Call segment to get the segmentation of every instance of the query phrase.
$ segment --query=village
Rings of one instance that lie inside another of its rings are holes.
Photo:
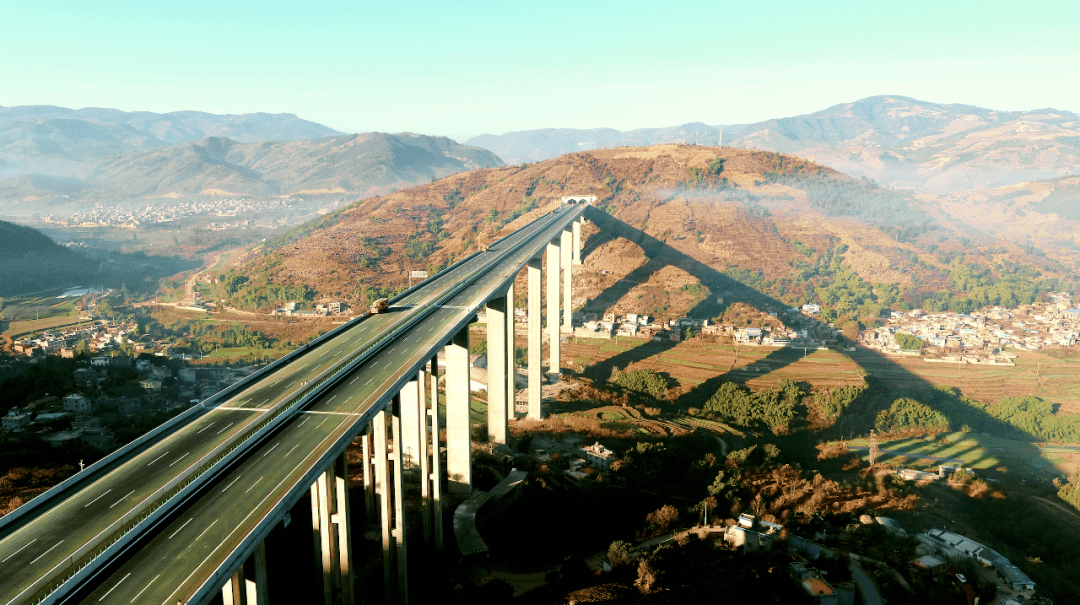
[[[159,357],[135,359],[126,355],[107,356],[101,355],[76,363],[71,375],[74,387],[70,392],[47,395],[18,407],[11,407],[1,419],[0,443],[40,440],[55,448],[65,447],[84,448],[98,452],[108,452],[153,426],[251,374],[255,368],[206,367],[197,369],[183,366],[177,361]]]
[[[927,362],[978,363],[1002,365],[1013,365],[1014,354],[1007,352],[1007,348],[1036,351],[1046,347],[1072,347],[1080,343],[1080,309],[1075,309],[1069,293],[1050,293],[1050,302],[1038,302],[1011,310],[997,307],[969,314],[949,313],[925,313],[918,309],[907,312],[894,311],[882,327],[861,331],[858,337],[861,345],[890,354],[905,355],[922,355]],[[908,340],[897,335],[910,335],[918,338],[921,343],[919,347],[903,346]]]

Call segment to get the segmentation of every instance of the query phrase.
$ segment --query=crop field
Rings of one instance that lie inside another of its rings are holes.
[[[1075,356],[1056,357],[1039,352],[1025,351],[1019,352],[1015,367],[1005,366],[983,366],[971,364],[929,364],[918,358],[891,358],[886,362],[880,363],[855,354],[854,359],[863,365],[868,374],[880,377],[887,382],[894,382],[897,388],[909,387],[910,373],[937,386],[944,385],[958,388],[963,395],[984,403],[994,403],[1009,396],[1034,395],[1060,405],[1060,412],[1080,414],[1080,349]]]
[[[613,364],[620,370],[646,369],[666,373],[683,386],[692,387],[714,378],[722,376],[727,380],[744,384],[754,389],[768,389],[785,379],[824,388],[845,385],[859,385],[863,383],[863,372],[847,355],[831,350],[812,350],[708,344],[693,340],[679,343],[659,343],[640,339],[620,338],[618,342],[611,340],[579,339],[563,345],[564,359],[569,359],[576,370],[588,374],[591,366]]]
[[[1054,467],[1064,470],[1074,463],[1070,460],[1080,452],[1068,447],[1045,445],[997,437],[983,433],[953,432],[933,436],[909,438],[890,441],[878,441],[880,453],[876,461],[907,466],[936,468],[940,464],[953,465],[958,464],[975,469],[991,469],[1002,471],[1028,470],[1032,474],[1039,474]],[[865,439],[857,439],[847,442],[863,459],[867,459],[869,442]]]
[[[2,322],[5,327],[3,331],[3,336],[15,339],[24,335],[85,323],[89,321],[73,316],[55,316],[34,320],[20,320],[8,322]]]

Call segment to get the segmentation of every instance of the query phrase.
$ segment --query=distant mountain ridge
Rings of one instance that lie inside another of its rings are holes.
[[[70,109],[52,106],[0,107],[0,177],[43,171],[27,170],[30,158],[47,158],[79,162],[102,156],[157,149],[214,136],[225,137],[241,142],[272,140],[294,141],[343,134],[334,129],[287,114],[256,113],[233,115],[218,115],[195,111],[181,111],[162,114],[142,111],[129,112],[105,108]],[[44,164],[53,167],[64,166],[63,161]],[[61,175],[60,171],[45,174]],[[75,176],[71,172],[62,176]]]
[[[797,154],[854,176],[866,176],[892,186],[921,188],[939,192],[990,188],[1018,182],[1080,174],[1080,115],[1050,108],[1030,111],[998,111],[960,104],[936,104],[896,95],[884,95],[836,105],[810,114],[741,125],[712,126],[698,122],[675,127],[643,129],[623,132],[611,129],[544,129],[474,137],[466,142],[493,150],[508,162],[539,161],[565,153],[608,147],[677,143],[716,145],[722,127],[725,145]]]
[[[223,137],[209,137],[170,147],[103,156],[82,162],[83,171],[72,176],[21,175],[0,180],[0,200],[50,199],[64,196],[89,200],[171,197],[222,191],[253,196],[281,196],[307,190],[325,190],[366,196],[426,183],[432,179],[489,166],[500,166],[503,162],[491,151],[461,145],[448,138],[405,133],[363,133],[284,142],[280,140],[246,143]]]

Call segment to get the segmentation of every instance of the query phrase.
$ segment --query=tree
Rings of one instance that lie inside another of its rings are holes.
[[[895,336],[896,344],[903,350],[922,350],[924,342],[916,336],[903,333],[897,333]]]
[[[877,437],[873,429],[871,429],[869,439],[870,446],[869,447],[869,463],[872,467],[875,463],[879,452]]]
[[[611,543],[608,549],[607,554],[608,559],[613,567],[625,564],[630,563],[633,545],[626,541],[619,540]]]

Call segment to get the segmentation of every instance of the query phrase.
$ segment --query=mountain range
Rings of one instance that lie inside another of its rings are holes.
[[[79,199],[95,201],[231,193],[239,195],[283,195],[318,192],[363,196],[383,193],[471,169],[503,165],[499,158],[486,150],[460,145],[447,138],[404,133],[345,134],[289,114],[216,115],[190,111],[163,114],[92,108],[74,110],[50,106],[0,107],[0,206]]]
[[[537,161],[572,152],[601,148],[672,143],[716,145],[722,127],[724,145],[800,155],[854,176],[865,176],[885,185],[939,192],[985,189],[1021,182],[1080,174],[1080,117],[1073,112],[1050,109],[1027,111],[996,111],[967,105],[930,103],[901,96],[886,95],[840,104],[810,114],[739,125],[709,125],[698,122],[675,127],[620,131],[612,129],[543,129],[473,137],[466,143],[490,149],[508,162]]]

